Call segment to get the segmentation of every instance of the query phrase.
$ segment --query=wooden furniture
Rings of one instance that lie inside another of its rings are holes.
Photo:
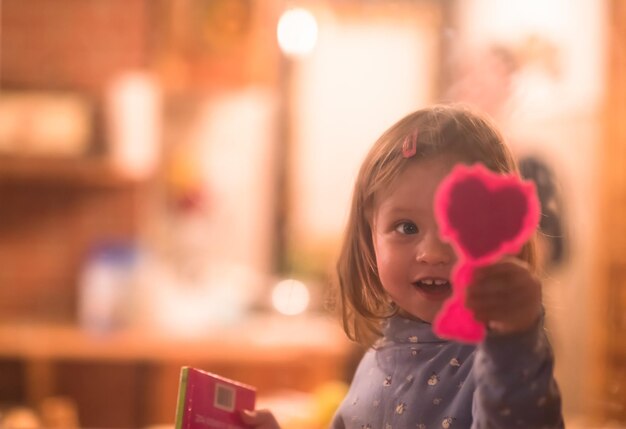
[[[77,280],[83,260],[90,247],[102,241],[129,240],[137,235],[142,198],[149,184],[131,180],[117,173],[104,157],[79,157],[75,158],[33,157],[2,155],[0,159],[0,321],[19,320],[72,321],[75,314]]]
[[[336,321],[321,317],[289,318],[274,316],[264,316],[251,319],[238,326],[219,328],[201,338],[174,338],[156,330],[150,331],[129,329],[108,333],[88,333],[73,325],[11,324],[0,325],[0,385],[14,384],[14,391],[23,391],[24,401],[35,408],[44,398],[56,395],[70,396],[77,402],[81,426],[86,427],[142,427],[159,424],[172,424],[174,420],[180,367],[190,365],[221,374],[256,386],[260,396],[287,389],[309,392],[326,381],[345,380],[351,375],[350,358],[354,351]]]
[[[592,391],[588,393],[591,415],[600,423],[612,422],[619,426],[626,424],[626,121],[626,44],[626,3],[619,0],[613,0],[608,3],[608,42],[607,93],[605,119],[606,130],[601,147],[601,182],[602,187],[600,217],[598,234],[600,251],[597,258],[597,274],[593,280],[598,292],[595,304],[593,334],[596,341],[593,346],[594,360],[594,370],[590,371]]]
[[[27,183],[51,186],[64,186],[78,188],[112,188],[132,185],[133,181],[120,175],[107,161],[106,157],[89,157],[73,158],[4,155],[0,157],[0,183]]]

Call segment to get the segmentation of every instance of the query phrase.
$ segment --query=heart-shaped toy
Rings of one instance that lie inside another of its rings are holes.
[[[444,304],[434,322],[435,332],[441,337],[472,343],[481,341],[485,334],[485,327],[473,318],[470,311],[463,307],[465,288],[469,285],[474,268],[494,262],[506,254],[516,254],[535,231],[539,221],[540,205],[533,182],[522,181],[518,176],[512,174],[506,175],[492,172],[481,164],[470,166],[458,164],[440,184],[435,196],[435,215],[439,226],[442,239],[451,243],[459,259],[452,274],[453,295]]]

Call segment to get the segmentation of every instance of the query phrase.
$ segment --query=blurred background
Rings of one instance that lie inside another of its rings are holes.
[[[362,350],[346,341],[332,304],[332,272],[356,171],[364,154],[380,133],[405,114],[434,102],[461,101],[476,105],[496,118],[520,162],[523,175],[536,182],[542,203],[541,256],[548,330],[554,349],[568,427],[626,427],[626,69],[626,3],[619,0],[563,0],[511,2],[493,0],[0,0],[0,420],[2,427],[173,427],[180,367],[188,364],[257,386],[259,406],[273,408],[285,428],[324,428],[346,389]]]

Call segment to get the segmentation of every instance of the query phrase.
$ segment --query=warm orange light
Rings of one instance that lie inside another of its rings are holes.
[[[309,292],[305,284],[297,280],[291,279],[287,279],[279,282],[274,288],[272,292],[272,302],[276,310],[285,315],[296,315],[305,311],[309,304]]]
[[[161,104],[160,88],[156,80],[148,74],[139,72],[128,72],[112,81],[109,88],[109,112],[110,154],[114,165],[120,172],[129,177],[138,179],[150,176],[156,169],[159,161],[160,147]]]
[[[277,30],[277,36],[279,45],[282,51],[287,55],[302,56],[311,52],[314,48],[317,40],[318,32],[318,27],[317,22],[312,13],[305,9],[300,8],[296,8],[285,11],[279,19]]]

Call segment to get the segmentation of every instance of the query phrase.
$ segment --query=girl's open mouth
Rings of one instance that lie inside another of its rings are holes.
[[[435,279],[425,278],[420,280],[413,283],[417,290],[428,299],[439,300],[446,298],[451,295],[452,290],[450,282],[444,279]]]

